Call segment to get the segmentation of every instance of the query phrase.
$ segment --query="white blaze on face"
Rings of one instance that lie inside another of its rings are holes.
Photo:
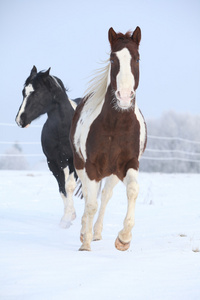
[[[32,84],[30,84],[26,86],[25,89],[25,96],[20,109],[16,118],[16,121],[19,126],[20,126],[20,122],[21,114],[25,111],[26,103],[27,105],[27,100],[30,95],[34,90]]]
[[[134,98],[135,94],[134,88],[135,84],[135,80],[133,74],[131,70],[131,58],[132,60],[129,50],[126,48],[121,49],[123,50],[118,51],[115,53],[119,61],[120,70],[119,71],[116,78],[117,88],[116,93],[115,93],[118,100],[120,101],[120,105],[123,107],[129,107],[131,104],[131,100]]]

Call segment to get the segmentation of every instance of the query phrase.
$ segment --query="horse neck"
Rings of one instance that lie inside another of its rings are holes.
[[[69,111],[69,115],[72,109],[73,112],[73,110],[70,104],[67,96],[65,92],[62,91],[58,93],[52,93],[52,97],[51,104],[48,111],[47,110],[48,119],[54,119],[54,122],[58,122],[62,120],[62,122],[67,122],[67,120],[66,116]]]
[[[86,97],[85,108],[86,111],[92,111],[99,106],[101,106],[103,103],[105,96],[110,80],[109,72],[110,70],[110,64],[108,59],[106,66],[97,70],[94,77],[90,80],[88,88],[85,93]]]
[[[106,92],[104,100],[104,102],[102,110],[104,115],[110,114],[111,113],[115,115],[116,113],[117,115],[117,111],[113,108],[113,104],[114,105],[112,101],[113,99],[113,94],[111,84],[109,84],[109,85]]]

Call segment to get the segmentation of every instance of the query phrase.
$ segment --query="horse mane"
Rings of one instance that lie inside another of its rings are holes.
[[[59,77],[53,76],[50,75],[51,79],[52,77],[53,79],[56,83],[56,84],[62,88],[65,92],[68,91],[61,80],[62,79],[57,78]]]
[[[29,76],[26,80],[24,86],[29,85],[27,84],[31,83],[35,81],[35,82],[39,82],[45,85],[46,85],[47,88],[52,88],[50,87],[54,86],[58,88],[59,88],[65,92],[67,91],[63,83],[59,78],[55,76],[49,75],[48,76],[44,78],[43,76],[46,71],[43,70],[39,72],[33,77]]]
[[[132,32],[131,31],[127,31],[125,34],[121,33],[122,32],[117,33],[117,39],[130,39],[132,35]]]
[[[84,95],[84,99],[85,103],[84,110],[90,110],[92,111],[104,100],[107,89],[108,83],[108,77],[110,66],[109,59],[103,62],[103,63],[107,64],[103,67],[98,69],[93,73],[93,77],[88,83],[88,87],[85,92]]]

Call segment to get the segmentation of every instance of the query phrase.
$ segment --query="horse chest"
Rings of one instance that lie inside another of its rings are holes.
[[[126,171],[126,166],[128,162],[135,158],[137,159],[139,155],[139,122],[136,120],[138,119],[130,118],[122,120],[117,120],[113,122],[113,119],[102,120],[100,115],[93,123],[90,128],[87,139],[86,152],[87,156],[86,165],[87,173],[91,179],[99,180],[104,177],[113,174],[117,175],[122,180]]]

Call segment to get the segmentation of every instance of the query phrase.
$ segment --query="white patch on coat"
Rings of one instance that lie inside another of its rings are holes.
[[[104,103],[105,98],[105,94],[108,86],[110,82],[109,75],[110,67],[110,63],[111,62],[107,61],[108,64],[104,67],[98,70],[95,75],[96,75],[89,83],[89,87],[86,92],[87,95],[90,95],[83,107],[79,120],[77,123],[76,130],[74,136],[74,143],[76,151],[82,159],[82,154],[86,161],[86,142],[91,125],[96,118],[97,118],[101,111]],[[81,149],[81,154],[80,152]]]
[[[85,110],[83,109],[80,117],[76,127],[76,131],[74,137],[74,143],[76,150],[76,152],[80,155],[81,159],[83,155],[84,160],[86,161],[87,157],[86,152],[86,142],[90,129],[91,125],[101,112],[104,101],[102,101],[93,111],[89,110]],[[81,149],[81,153],[80,152]]]
[[[82,183],[82,189],[85,200],[85,204],[84,215],[83,213],[81,224],[82,222],[81,233],[81,237],[83,238],[83,242],[81,247],[80,250],[91,250],[91,246],[90,246],[92,239],[93,235],[92,231],[93,225],[93,219],[98,207],[97,198],[97,194],[99,189],[100,183],[95,181],[96,180],[90,180],[87,174],[84,169],[80,170],[77,170],[77,173]]]
[[[34,90],[33,86],[31,85],[33,84],[30,84],[26,86],[25,89],[25,96],[20,109],[16,118],[16,121],[19,126],[20,126],[20,121],[21,115],[25,110],[28,98],[30,95]]]
[[[123,223],[124,227],[123,228],[119,233],[118,236],[119,240],[123,242],[124,243],[130,243],[132,237],[132,233],[131,232],[133,227],[135,223],[135,205],[139,190],[139,186],[137,182],[138,171],[137,171],[132,168],[130,168],[127,172],[127,173],[123,181],[126,186],[127,195],[128,201],[127,213]]]
[[[62,89],[62,88],[59,83],[57,79],[53,76],[51,76],[52,78],[55,82],[57,86],[61,89]]]
[[[76,181],[74,176],[74,172],[73,171],[70,175],[69,173],[69,169],[67,166],[65,169],[64,167],[65,183],[66,181],[65,185],[66,191],[68,195],[68,197],[70,196],[72,198],[74,190],[75,190],[76,186]]]
[[[74,177],[74,172],[70,174],[69,173],[69,168],[67,167],[63,169],[65,178],[65,190],[66,188],[67,197],[66,197],[61,193],[64,205],[64,214],[61,220],[60,225],[63,228],[67,228],[71,225],[71,221],[72,221],[75,219],[76,215],[75,209],[74,207],[73,194],[76,187],[76,181]]]
[[[135,105],[135,111],[136,117],[140,124],[140,147],[139,158],[140,158],[144,150],[145,143],[146,139],[146,127],[144,119],[137,105]]]
[[[138,170],[133,170],[135,169],[131,168],[129,169],[128,169],[127,173],[123,180],[123,182],[127,187],[128,182],[129,183],[131,177],[131,181],[136,181],[137,183],[138,174]]]
[[[98,240],[102,239],[102,235],[103,225],[103,221],[105,213],[106,207],[113,194],[113,190],[115,186],[119,181],[119,179],[115,174],[114,176],[113,174],[106,178],[106,179],[104,187],[102,191],[101,198],[101,205],[99,211],[98,217],[94,226],[94,233],[93,238],[94,240]]]

